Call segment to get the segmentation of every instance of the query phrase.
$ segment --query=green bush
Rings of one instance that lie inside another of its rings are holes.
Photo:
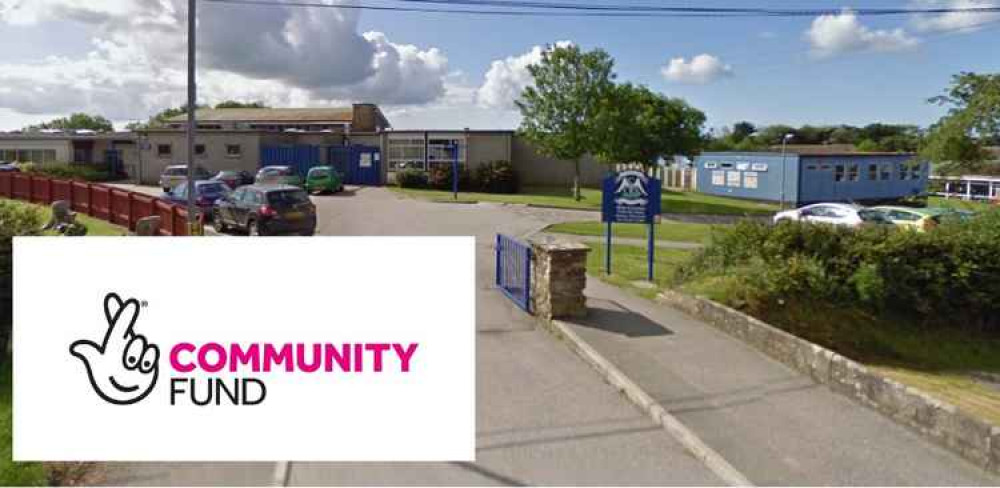
[[[876,227],[856,230],[834,226],[787,223],[772,226],[761,223],[744,222],[716,234],[710,244],[679,269],[676,279],[681,283],[693,282],[710,277],[735,276],[742,285],[734,298],[751,306],[767,306],[785,299],[815,300],[881,313],[912,317],[926,323],[952,323],[1000,333],[1000,210],[991,210],[965,223],[955,222],[942,224],[932,232],[920,233],[903,229]]]
[[[513,194],[518,192],[519,188],[519,178],[512,164],[508,161],[491,161],[476,168],[474,179],[480,191],[491,193]]]
[[[23,236],[40,235],[43,222],[43,215],[36,207],[18,204],[8,201],[0,200],[0,303],[3,307],[0,314],[0,358],[5,358],[7,346],[10,335],[12,320],[12,237],[17,236]]]
[[[453,182],[452,177],[453,169],[451,164],[437,164],[432,166],[427,174],[427,183],[430,188],[441,190],[453,190]],[[458,189],[461,191],[467,191],[472,189],[472,180],[469,170],[464,166],[460,166],[459,171]]]
[[[108,169],[102,165],[66,164],[51,164],[47,165],[35,165],[26,171],[23,167],[23,171],[59,179],[91,181],[97,182],[110,181],[114,179]]]
[[[396,185],[402,188],[426,188],[428,185],[428,180],[427,173],[421,170],[413,169],[405,169],[396,173]]]

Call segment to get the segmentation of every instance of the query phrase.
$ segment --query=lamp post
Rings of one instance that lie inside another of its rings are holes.
[[[188,235],[197,235],[197,217],[195,207],[194,159],[196,122],[195,112],[196,108],[196,80],[195,76],[196,58],[196,0],[188,0],[188,43],[187,72],[187,153],[188,157],[187,166],[187,191]]]
[[[787,133],[782,138],[781,165],[781,177],[780,200],[780,209],[784,211],[785,205],[785,197],[786,175],[786,146],[788,141],[793,138],[793,134]]]

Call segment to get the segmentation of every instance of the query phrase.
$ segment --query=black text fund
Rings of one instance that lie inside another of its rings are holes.
[[[205,378],[201,379],[191,378],[171,378],[170,383],[170,405],[188,403],[198,406],[238,405],[245,406],[259,405],[265,400],[267,392],[264,382],[255,378]]]

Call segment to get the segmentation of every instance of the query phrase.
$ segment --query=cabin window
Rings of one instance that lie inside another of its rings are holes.
[[[890,180],[892,173],[892,164],[882,164],[881,169],[880,180]]]
[[[878,180],[878,165],[874,164],[868,164],[868,179],[874,181]]]
[[[840,182],[844,180],[845,170],[844,165],[839,164],[834,167],[834,182]]]
[[[859,181],[859,164],[849,164],[848,167],[847,177],[848,181]]]

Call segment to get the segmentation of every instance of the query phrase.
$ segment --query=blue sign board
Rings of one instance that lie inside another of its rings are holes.
[[[617,173],[612,173],[603,180],[602,205],[602,222],[635,223],[653,223],[661,211],[661,185],[659,179],[651,178],[639,171],[625,171]]]

